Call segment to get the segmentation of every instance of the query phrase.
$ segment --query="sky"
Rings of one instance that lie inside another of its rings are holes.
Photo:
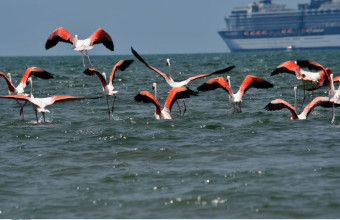
[[[46,51],[44,46],[49,35],[57,28],[61,26],[68,30],[73,35],[78,34],[79,39],[84,39],[88,37],[97,29],[102,28],[108,32],[113,40],[115,48],[114,52],[108,50],[102,44],[96,45],[89,53],[93,55],[109,55],[113,54],[122,55],[131,54],[130,49],[132,47],[142,54],[172,54],[195,53],[218,53],[229,52],[228,48],[217,32],[224,27],[224,17],[228,16],[233,8],[245,6],[255,0],[56,0],[0,0],[0,25],[1,29],[0,42],[0,56],[36,56],[75,55],[80,52],[72,51],[72,44],[60,43]],[[306,3],[310,0],[273,0],[279,4],[285,4],[290,8],[297,8],[297,3]]]

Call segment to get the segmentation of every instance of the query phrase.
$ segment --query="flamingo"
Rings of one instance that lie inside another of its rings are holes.
[[[306,119],[311,112],[315,107],[320,106],[326,108],[331,108],[333,105],[331,101],[330,102],[329,97],[315,97],[304,109],[300,114],[297,113],[296,108],[289,104],[289,103],[282,99],[278,99],[272,100],[269,104],[265,106],[264,110],[271,111],[280,110],[284,108],[286,108],[290,111],[292,120],[302,120]]]
[[[335,80],[333,78],[333,74],[330,74],[330,78],[331,78],[330,82],[329,97],[328,95],[330,102],[332,102],[333,111],[332,112],[332,118],[331,123],[334,123],[335,121],[335,105],[339,105],[340,103],[340,85],[336,91],[334,87],[334,82]]]
[[[113,42],[111,37],[104,29],[100,28],[97,30],[90,36],[86,39],[82,40],[78,39],[78,35],[74,35],[74,37],[64,28],[63,27],[59,27],[49,35],[48,39],[45,45],[46,50],[50,48],[55,46],[59,41],[69,43],[73,45],[74,47],[73,49],[81,52],[84,69],[86,67],[85,64],[83,53],[83,51],[85,51],[89,62],[92,68],[93,68],[93,66],[91,62],[87,51],[92,49],[94,44],[98,44],[103,43],[105,47],[112,51],[114,50],[114,47]]]
[[[151,103],[152,103],[156,106],[155,117],[157,119],[172,119],[171,114],[171,109],[174,103],[177,99],[181,99],[188,98],[192,95],[197,95],[197,92],[193,91],[186,87],[176,87],[172,88],[165,102],[163,109],[161,111],[161,106],[156,97],[149,92],[147,91],[142,91],[137,94],[134,99],[138,102]],[[155,89],[155,91],[155,96],[157,93]]]
[[[233,65],[223,69],[210,73],[206,74],[202,74],[190,77],[185,80],[179,82],[175,82],[173,79],[170,63],[170,59],[167,59],[167,64],[169,67],[169,77],[164,73],[158,69],[157,69],[154,67],[149,65],[131,46],[131,50],[134,56],[147,67],[152,70],[161,75],[165,80],[171,88],[180,87],[185,86],[190,82],[197,79],[214,75],[225,73],[231,71],[235,66]],[[183,115],[184,115],[186,110],[186,105],[184,111]],[[181,114],[181,110],[179,110],[180,112]],[[184,104],[185,106],[185,101]]]
[[[103,92],[106,98],[107,102],[108,112],[109,118],[110,120],[110,109],[109,105],[108,96],[114,96],[112,107],[111,110],[113,114],[114,108],[114,104],[118,91],[114,90],[113,82],[114,80],[116,70],[124,71],[127,67],[129,67],[133,60],[121,60],[115,64],[110,75],[110,78],[108,84],[106,81],[106,74],[103,72],[102,74],[92,68],[88,68],[82,72],[85,74],[91,76],[95,75],[99,78],[102,84]]]
[[[24,92],[25,87],[30,83],[30,80],[28,80],[31,76],[35,76],[39,78],[46,79],[54,78],[55,76],[52,74],[40,68],[36,67],[31,67],[27,68],[20,81],[19,85],[16,87],[14,86],[12,80],[11,75],[9,72],[7,75],[0,71],[0,76],[2,76],[5,80],[7,84],[9,93],[11,95],[18,95],[16,94],[27,95]],[[17,99],[16,101],[20,107],[20,115],[22,115],[22,119],[24,120],[23,107],[27,104],[26,100],[24,104],[21,104]]]
[[[30,97],[25,94],[21,94],[9,95],[0,96],[0,98],[7,99],[24,100],[22,101],[30,102],[35,112],[37,123],[39,123],[37,112],[41,112],[42,113],[44,122],[46,122],[45,118],[45,114],[46,112],[50,112],[46,107],[53,104],[57,102],[74,100],[87,99],[96,99],[100,97],[81,97],[65,95],[55,95],[50,97],[42,98],[35,98],[33,94],[33,83],[31,78],[28,79],[31,85],[31,88]]]
[[[286,73],[295,74],[297,79],[303,81],[304,95],[301,108],[302,108],[304,102],[306,97],[305,92],[305,82],[311,82],[312,88],[312,92],[313,90],[313,82],[316,82],[316,88],[314,89],[317,89],[329,82],[329,76],[332,72],[329,68],[325,68],[320,64],[312,60],[301,60],[295,61],[289,60],[279,65],[271,74],[271,76],[278,75],[276,74],[282,73]],[[311,70],[316,70],[320,72],[311,72],[301,69],[301,67],[307,67]]]
[[[250,88],[261,88],[265,89],[274,87],[274,85],[270,83],[259,77],[251,75],[247,75],[240,86],[238,92],[234,94],[232,90],[230,78],[230,76],[227,76],[227,80],[223,77],[219,77],[211,79],[206,82],[197,88],[200,91],[204,91],[213,90],[218,88],[222,88],[226,90],[227,91],[229,95],[229,99],[233,106],[234,112],[242,112],[241,110],[241,106],[242,98],[246,91]]]

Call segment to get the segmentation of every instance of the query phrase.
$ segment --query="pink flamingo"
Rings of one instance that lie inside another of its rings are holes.
[[[170,59],[167,59],[167,63],[169,67],[169,73],[170,71],[169,77],[164,73],[158,69],[154,67],[149,65],[131,46],[131,50],[134,56],[147,67],[152,70],[159,74],[163,77],[170,87],[174,88],[178,87],[182,87],[185,86],[190,82],[197,79],[214,75],[225,73],[231,71],[235,66],[233,65],[223,69],[210,73],[206,74],[202,74],[190,77],[185,80],[179,82],[175,82],[173,79],[172,73],[170,65]],[[184,110],[183,115],[185,114],[186,110],[186,106],[184,101],[183,99],[185,109]],[[181,110],[179,107],[179,111],[181,115]]]
[[[147,91],[142,91],[137,94],[134,99],[138,102],[151,103],[152,103],[156,106],[155,117],[157,119],[172,119],[171,114],[171,109],[174,103],[177,99],[181,99],[188,98],[192,95],[197,95],[197,92],[195,92],[186,87],[176,87],[172,88],[165,102],[163,109],[161,111],[161,106],[156,97],[149,92]],[[157,94],[156,91],[155,89],[155,94]]]
[[[92,49],[94,44],[98,44],[103,43],[105,47],[112,51],[114,50],[114,47],[113,42],[111,37],[104,29],[100,28],[93,33],[93,34],[86,39],[82,40],[78,39],[78,35],[72,36],[65,28],[61,27],[59,27],[49,35],[48,39],[45,45],[46,50],[50,48],[55,46],[59,41],[64,42],[72,44],[74,46],[74,50],[79,51],[81,52],[83,63],[84,68],[85,68],[85,64],[84,60],[83,51],[85,51],[89,62],[91,66],[92,67],[93,67],[88,54],[88,50]]]
[[[24,93],[25,86],[26,87],[30,82],[29,78],[32,76],[35,76],[39,78],[46,79],[54,78],[55,76],[52,74],[40,68],[36,67],[31,67],[27,68],[20,81],[19,85],[16,87],[14,86],[11,78],[11,74],[9,72],[7,75],[2,72],[0,72],[0,76],[2,76],[5,80],[7,84],[10,96],[11,95],[28,95]],[[22,115],[22,119],[24,120],[23,107],[27,104],[26,100],[24,104],[21,104],[17,99],[16,101],[20,107],[20,115]]]
[[[213,90],[218,88],[222,88],[227,91],[229,95],[229,99],[233,106],[234,112],[242,112],[241,110],[241,106],[242,98],[246,91],[250,88],[261,88],[265,89],[274,87],[274,85],[270,83],[259,77],[251,75],[247,75],[240,86],[238,91],[234,94],[232,90],[230,78],[230,76],[227,76],[227,80],[223,77],[219,77],[211,79],[206,82],[197,88],[200,91],[206,91]]]
[[[41,112],[42,113],[44,122],[46,122],[45,118],[45,114],[46,112],[50,112],[46,107],[53,104],[57,102],[74,100],[87,99],[96,99],[100,97],[82,97],[63,95],[55,95],[50,97],[42,98],[35,98],[33,94],[33,85],[31,77],[27,80],[30,81],[31,85],[31,90],[30,97],[26,96],[28,95],[22,94],[10,95],[0,96],[0,98],[7,99],[24,100],[22,101],[30,102],[35,112],[37,123],[39,123],[37,112]]]
[[[87,68],[83,73],[91,76],[95,75],[100,79],[105,97],[106,97],[108,110],[109,120],[110,118],[110,110],[108,98],[109,96],[113,96],[113,102],[111,110],[113,114],[114,108],[114,104],[118,91],[115,90],[113,84],[114,79],[116,70],[124,71],[127,67],[129,67],[133,60],[120,60],[120,61],[116,63],[112,69],[110,76],[109,82],[106,81],[106,74],[103,72],[102,74],[92,68]]]

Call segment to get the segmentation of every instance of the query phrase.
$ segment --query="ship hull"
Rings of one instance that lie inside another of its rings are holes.
[[[277,37],[261,38],[229,38],[224,35],[226,35],[224,31],[220,31],[219,33],[222,38],[225,42],[229,48],[231,52],[252,51],[274,51],[297,50],[301,50],[324,49],[340,49],[340,34],[324,35],[302,36]]]

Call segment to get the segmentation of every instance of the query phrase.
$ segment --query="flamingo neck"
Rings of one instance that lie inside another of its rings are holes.
[[[295,85],[294,90],[294,98],[295,96],[294,100],[295,98],[294,103],[294,108],[297,109],[297,88]]]
[[[230,89],[229,99],[233,102],[234,102],[234,95],[231,84],[230,76],[227,76],[227,79]]]
[[[167,63],[169,67],[169,78],[172,79],[173,79],[172,69],[171,68],[170,59],[167,59]]]
[[[330,95],[334,95],[335,94],[334,83],[333,78],[333,74],[330,74],[330,80],[331,78],[330,87],[330,92],[329,90]]]
[[[29,80],[31,88],[30,89],[30,97],[33,98],[34,98],[33,91],[33,80],[30,78]]]

